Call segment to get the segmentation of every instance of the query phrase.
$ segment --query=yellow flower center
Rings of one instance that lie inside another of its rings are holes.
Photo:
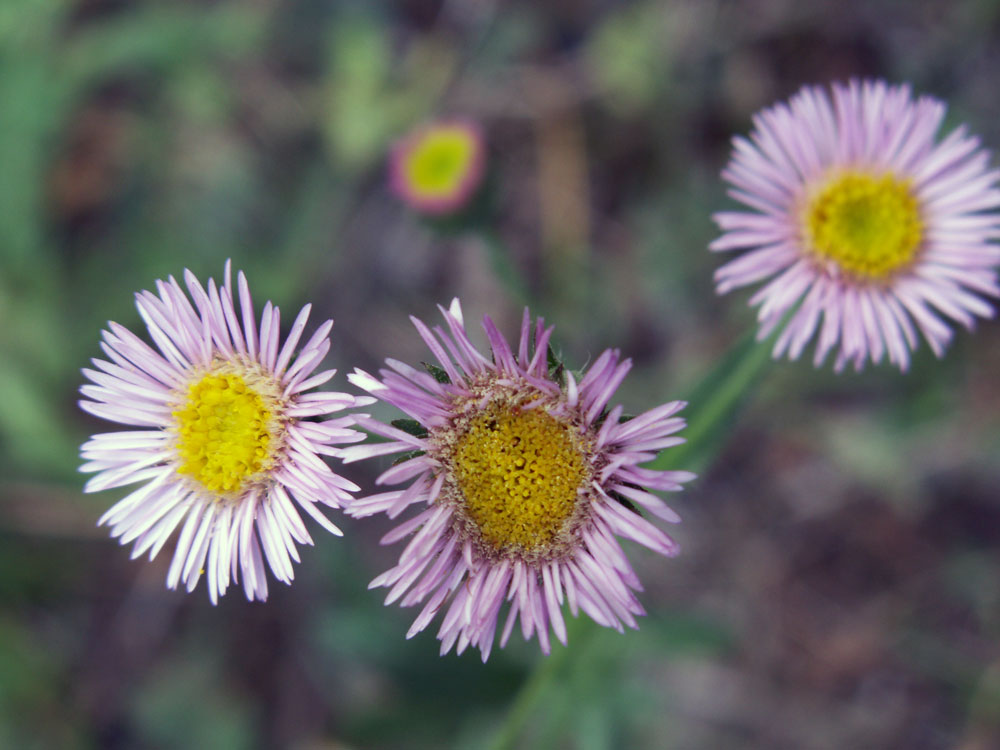
[[[539,408],[524,410],[506,403],[494,403],[471,419],[457,440],[452,460],[454,475],[464,503],[464,510],[477,528],[483,542],[499,554],[515,550],[531,554],[543,551],[555,541],[576,510],[578,493],[588,478],[588,464],[571,427]]]
[[[913,261],[921,243],[923,230],[918,203],[909,188],[909,183],[889,175],[876,176],[860,172],[846,172],[833,177],[812,197],[807,207],[804,221],[807,240],[813,251],[822,258],[831,260],[845,271],[865,279],[882,279]]]
[[[471,167],[476,147],[475,137],[463,128],[438,128],[430,131],[419,140],[406,157],[404,169],[407,184],[412,191],[423,197],[446,197],[456,192]]]
[[[274,427],[273,399],[249,386],[241,375],[231,373],[210,373],[190,385],[184,405],[174,412],[178,438],[176,448],[180,460],[179,473],[192,476],[207,489],[220,495],[238,493],[249,479],[253,478],[270,467],[276,442]]]

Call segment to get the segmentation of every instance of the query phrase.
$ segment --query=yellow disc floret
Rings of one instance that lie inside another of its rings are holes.
[[[247,384],[242,376],[232,373],[209,373],[189,386],[185,403],[174,414],[178,436],[176,448],[179,460],[178,472],[191,476],[209,490],[221,496],[239,492],[247,481],[270,467],[275,439],[273,432],[273,413],[268,407],[268,398]]]
[[[576,510],[578,494],[588,478],[588,464],[572,427],[558,420],[540,408],[524,410],[506,403],[494,403],[472,418],[457,440],[452,460],[454,475],[464,503],[464,510],[478,531],[482,541],[496,552],[520,551],[527,554],[538,553],[552,544]]]
[[[867,279],[880,279],[908,265],[914,258],[922,241],[923,227],[918,204],[910,189],[908,182],[887,174],[879,176],[860,172],[850,171],[837,174],[818,190],[807,204],[804,220],[806,239],[812,251],[822,258],[833,261],[846,272]]]
[[[475,136],[464,128],[454,127],[443,127],[429,130],[413,147],[406,157],[404,171],[407,187],[418,196],[428,198],[447,198],[460,189],[471,168],[477,146]]]

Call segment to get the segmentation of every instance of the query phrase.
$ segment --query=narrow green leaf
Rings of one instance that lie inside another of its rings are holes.
[[[427,437],[428,433],[427,429],[417,420],[404,418],[391,421],[391,425],[409,434],[419,438]]]
[[[417,457],[424,455],[426,453],[423,451],[415,450],[413,451],[407,452],[400,455],[393,461],[393,466],[398,465],[405,462]]]
[[[566,368],[564,363],[555,352],[550,342],[548,346],[546,356],[549,375],[552,380],[565,388],[566,383]]]
[[[422,361],[422,365],[439,383],[446,384],[450,384],[451,382],[450,378],[444,369],[436,365]]]

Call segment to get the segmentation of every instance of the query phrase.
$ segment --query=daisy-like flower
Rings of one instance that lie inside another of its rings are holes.
[[[716,251],[746,251],[716,271],[718,293],[768,280],[749,301],[759,309],[761,339],[787,320],[774,346],[774,355],[798,358],[807,344],[818,335],[814,361],[818,367],[834,348],[836,370],[851,362],[859,371],[869,359],[877,364],[885,357],[905,372],[921,333],[936,356],[941,356],[952,335],[947,319],[972,329],[976,316],[993,317],[993,307],[986,298],[1000,295],[996,274],[1000,251],[993,241],[1000,231],[1000,191],[995,187],[1000,172],[989,169],[989,156],[962,125],[939,142],[935,139],[946,110],[944,103],[925,95],[913,100],[909,86],[891,86],[881,81],[832,85],[831,92],[806,86],[788,101],[758,113],[749,139],[734,138],[732,159],[722,174],[733,187],[729,194],[753,210],[719,213],[714,217],[724,234],[710,245]]]
[[[190,593],[204,572],[213,604],[240,575],[247,598],[265,600],[268,589],[264,559],[278,580],[291,583],[297,544],[313,543],[298,509],[335,535],[342,533],[316,506],[340,507],[360,488],[333,472],[319,455],[338,455],[336,445],[363,440],[349,416],[319,421],[315,419],[372,400],[334,392],[308,392],[333,377],[334,369],[312,374],[328,352],[332,321],[325,321],[295,357],[311,306],[300,311],[283,345],[280,341],[279,310],[267,302],[258,329],[244,273],[238,275],[240,322],[235,305],[228,261],[223,284],[202,286],[192,273],[184,271],[190,301],[174,277],[156,283],[157,294],[145,290],[136,295],[136,303],[156,350],[120,324],[110,322],[100,345],[109,360],[92,359],[95,369],[82,370],[91,383],[81,387],[81,408],[98,417],[138,428],[95,435],[82,446],[83,472],[97,472],[84,487],[87,492],[141,484],[99,519],[123,545],[134,541],[133,559],[147,551],[152,560],[180,526],[166,583],[171,589],[183,582]]]
[[[455,213],[466,206],[482,179],[485,165],[485,142],[480,128],[470,121],[456,120],[436,123],[422,127],[406,136],[394,145],[389,160],[390,187],[403,201],[419,212],[435,216],[443,216]]]
[[[510,602],[499,645],[504,646],[518,619],[525,640],[536,634],[543,652],[550,652],[550,628],[565,645],[564,600],[575,617],[580,609],[601,625],[621,631],[644,612],[634,593],[642,588],[616,537],[628,538],[668,557],[677,554],[677,544],[639,512],[638,507],[671,524],[680,519],[649,489],[675,491],[694,474],[643,468],[660,450],[685,441],[675,435],[685,424],[676,414],[685,405],[677,400],[626,420],[621,406],[607,406],[632,365],[615,350],[604,351],[578,382],[570,371],[547,361],[551,331],[540,318],[533,326],[525,309],[518,351],[514,352],[487,316],[483,324],[493,355],[487,359],[470,343],[457,299],[444,315],[448,331],[410,319],[440,364],[423,372],[390,358],[379,379],[359,370],[348,376],[352,383],[397,407],[413,418],[390,426],[362,415],[357,423],[389,441],[344,449],[344,462],[393,453],[407,453],[377,479],[380,484],[410,484],[406,487],[354,500],[346,512],[358,518],[384,512],[393,519],[414,503],[426,507],[382,538],[385,545],[413,535],[396,564],[369,585],[389,587],[386,605],[401,599],[402,606],[424,605],[406,637],[423,630],[441,609],[445,613],[438,633],[442,654],[474,645],[488,659],[502,607]]]

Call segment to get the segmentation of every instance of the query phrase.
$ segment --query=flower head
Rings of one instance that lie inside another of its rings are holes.
[[[296,543],[313,543],[296,506],[333,534],[342,534],[316,506],[341,507],[359,487],[335,474],[319,455],[337,455],[336,445],[361,440],[350,416],[315,422],[317,418],[370,401],[339,392],[307,392],[332,378],[334,369],[312,374],[328,352],[332,321],[325,321],[296,356],[292,356],[305,328],[310,307],[302,308],[282,346],[278,308],[266,303],[258,329],[248,286],[242,271],[238,275],[240,322],[235,305],[228,261],[223,286],[209,280],[206,290],[188,270],[184,277],[191,301],[174,278],[157,282],[157,294],[145,290],[136,295],[136,303],[156,350],[123,326],[110,322],[100,345],[109,360],[92,359],[95,369],[82,370],[90,383],[81,387],[81,409],[99,417],[138,428],[95,435],[82,446],[83,472],[96,472],[84,489],[89,492],[141,483],[100,519],[123,544],[134,541],[133,559],[147,551],[153,559],[180,526],[167,581],[171,589],[183,581],[190,593],[204,571],[213,604],[241,574],[247,599],[267,599],[264,559],[279,580],[292,582],[292,561],[299,562]]]
[[[452,214],[465,207],[482,180],[485,163],[485,144],[480,128],[471,121],[457,120],[427,125],[411,133],[395,144],[390,155],[390,184],[395,193],[413,208],[422,213],[438,216]]]
[[[442,655],[456,645],[459,654],[471,643],[488,659],[502,607],[510,602],[500,642],[503,647],[518,619],[525,640],[536,634],[543,652],[550,650],[549,629],[565,644],[564,600],[575,617],[580,608],[598,623],[620,630],[644,612],[633,592],[642,588],[616,537],[627,538],[669,557],[679,551],[672,540],[638,511],[637,506],[668,522],[678,522],[676,514],[648,490],[679,490],[694,474],[641,468],[664,448],[684,442],[673,434],[683,428],[682,402],[667,403],[631,419],[624,419],[622,406],[607,406],[632,365],[615,350],[604,351],[581,379],[548,359],[551,331],[540,318],[533,326],[525,309],[518,350],[514,352],[487,316],[483,324],[493,355],[487,359],[470,343],[457,299],[443,315],[449,331],[411,319],[440,365],[423,372],[390,358],[379,379],[357,369],[348,380],[412,417],[389,425],[361,415],[358,423],[389,441],[345,449],[344,461],[396,453],[407,454],[377,479],[380,484],[410,484],[405,488],[354,499],[347,512],[357,518],[384,512],[393,519],[414,503],[426,507],[382,538],[387,545],[413,534],[397,565],[376,578],[371,585],[391,587],[385,603],[424,604],[407,637],[424,629],[441,609],[445,612],[438,636]]]
[[[716,271],[718,293],[769,280],[750,300],[759,310],[762,339],[786,321],[774,347],[774,356],[797,358],[818,333],[814,359],[817,366],[836,348],[836,370],[851,362],[859,371],[869,359],[877,364],[885,356],[902,370],[907,370],[919,331],[939,357],[953,335],[944,318],[972,329],[976,316],[993,317],[993,306],[983,298],[1000,296],[996,273],[1000,250],[992,241],[1000,234],[1000,191],[995,187],[1000,172],[988,168],[989,156],[962,125],[938,143],[935,138],[945,113],[944,103],[924,95],[914,100],[908,86],[890,86],[881,81],[832,85],[830,95],[818,87],[805,87],[789,100],[758,113],[749,139],[734,138],[732,159],[722,174],[733,187],[730,195],[753,210],[719,213],[714,218],[724,233],[710,247],[718,251],[746,251]]]

